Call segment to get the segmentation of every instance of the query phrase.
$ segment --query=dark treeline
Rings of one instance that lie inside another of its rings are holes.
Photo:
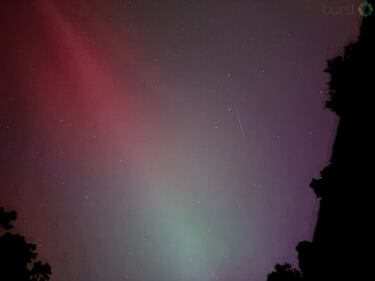
[[[268,281],[321,280],[365,280],[370,277],[373,243],[372,227],[374,223],[373,212],[374,200],[371,192],[374,186],[372,175],[375,142],[374,141],[373,122],[374,106],[373,99],[375,92],[374,88],[375,76],[375,17],[373,12],[372,15],[363,18],[359,36],[356,42],[347,44],[342,54],[328,61],[326,71],[331,76],[328,85],[328,99],[325,106],[339,116],[339,122],[330,160],[327,166],[322,169],[320,178],[312,180],[310,186],[320,200],[320,209],[312,241],[301,241],[296,248],[298,255],[300,271],[292,268],[287,264],[276,266],[274,271],[268,275]],[[375,0],[368,2],[375,7]]]
[[[13,232],[13,222],[18,217],[15,211],[6,212],[3,208],[0,208],[0,281],[48,281],[51,274],[51,268],[49,264],[41,262],[37,260],[36,245],[27,242],[24,237]]]

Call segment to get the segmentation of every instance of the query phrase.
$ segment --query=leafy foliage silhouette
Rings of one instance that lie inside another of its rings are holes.
[[[290,265],[290,264],[287,263],[283,264],[276,264],[275,266],[275,270],[269,274],[268,273],[267,281],[301,281],[302,277],[301,273],[298,269],[294,268]]]
[[[36,245],[26,242],[25,238],[21,235],[12,233],[13,227],[13,221],[15,221],[17,217],[17,213],[14,211],[6,212],[4,208],[0,208],[0,281],[47,281],[52,273],[50,265],[36,260],[37,254],[36,249]]]
[[[313,179],[310,185],[320,203],[318,216],[312,241],[302,241],[296,246],[301,274],[301,280],[305,281],[336,280],[361,280],[370,279],[373,275],[371,263],[367,257],[373,242],[371,224],[374,220],[375,211],[372,192],[374,148],[373,127],[374,98],[375,36],[375,14],[363,18],[358,41],[347,44],[342,54],[328,61],[326,71],[331,76],[328,85],[326,107],[338,115],[338,125],[335,139],[333,144],[331,157],[327,166],[321,171],[319,179]],[[375,7],[375,0],[367,1]],[[279,267],[279,272],[288,271]]]

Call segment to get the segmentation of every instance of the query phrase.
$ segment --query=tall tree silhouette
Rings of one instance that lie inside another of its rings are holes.
[[[36,245],[26,242],[25,238],[21,235],[12,233],[13,226],[12,222],[18,217],[15,211],[7,212],[2,208],[0,208],[0,281],[48,281],[51,274],[51,266],[47,263],[43,263],[37,260]]]
[[[327,108],[336,113],[339,118],[338,127],[330,161],[326,167],[322,170],[319,179],[313,179],[310,185],[320,202],[320,208],[312,242],[304,241],[299,243],[297,247],[300,268],[302,272],[303,280],[311,281],[324,280],[358,280],[367,279],[373,275],[369,255],[372,256],[373,244],[372,226],[374,219],[374,204],[372,195],[373,179],[374,142],[373,133],[373,116],[375,88],[374,84],[375,52],[375,14],[370,15],[371,8],[362,21],[359,38],[356,42],[348,44],[344,49],[342,54],[328,61],[326,71],[329,75]],[[375,0],[371,0],[364,6],[375,5]]]

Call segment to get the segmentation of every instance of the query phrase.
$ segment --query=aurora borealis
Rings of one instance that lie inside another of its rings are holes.
[[[361,18],[359,14],[328,14],[323,11],[340,11],[340,7],[357,7],[362,1],[296,1],[132,0],[81,0],[6,0],[1,3],[0,152],[1,169],[0,205],[19,212],[18,229],[37,244],[41,258],[49,262],[53,269],[52,280],[100,281],[104,280],[161,281],[215,280],[262,281],[277,261],[296,263],[295,245],[298,241],[312,238],[318,204],[308,185],[328,160],[336,123],[334,116],[324,109],[325,63],[343,44],[355,38]]]

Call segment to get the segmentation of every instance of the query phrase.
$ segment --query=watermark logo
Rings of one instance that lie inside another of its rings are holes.
[[[322,11],[324,15],[337,16],[352,16],[356,15],[356,10],[354,4],[348,5],[337,6],[327,5],[323,4]],[[358,6],[358,13],[363,17],[367,17],[372,15],[374,12],[374,8],[372,4],[368,2],[364,2]]]
[[[322,10],[324,15],[337,16],[348,16],[356,14],[354,13],[355,9],[354,10],[354,5],[335,6],[328,5],[323,4]]]
[[[374,9],[371,3],[365,2],[361,4],[360,5],[358,9],[359,14],[363,17],[367,17],[372,15],[374,11]]]

